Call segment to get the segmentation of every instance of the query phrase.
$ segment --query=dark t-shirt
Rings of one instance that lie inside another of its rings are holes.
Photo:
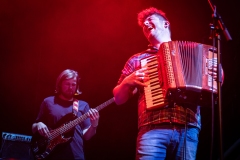
[[[63,124],[69,122],[71,119],[68,117],[72,117],[73,107],[72,108],[73,102],[74,101],[66,101],[61,99],[56,96],[53,96],[45,98],[41,105],[40,110],[40,111],[36,120],[36,122],[42,122],[46,125],[47,125],[49,129],[55,129]],[[78,125],[74,127],[71,131],[66,134],[65,133],[65,137],[72,137],[70,140],[64,143],[58,144],[50,153],[47,157],[49,159],[68,159],[66,160],[73,159],[84,160],[83,141],[83,130],[88,127],[89,127],[91,123],[89,118],[88,118],[82,122]],[[89,111],[89,106],[86,102],[79,100],[79,104],[77,116],[78,117]]]

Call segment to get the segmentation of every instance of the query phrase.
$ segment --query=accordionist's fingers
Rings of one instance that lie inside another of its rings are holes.
[[[212,76],[214,80],[215,79],[217,78],[217,73],[216,72],[208,71],[208,74]]]
[[[148,75],[143,71],[146,71],[146,68],[141,68],[143,69],[140,69],[127,76],[123,81],[122,83],[129,84],[127,85],[134,86],[138,85],[142,86],[146,86],[143,82],[148,79]]]
[[[210,71],[217,72],[217,67],[213,66],[214,67],[209,67],[208,70]]]
[[[145,67],[140,69],[136,71],[135,72],[136,77],[137,76],[141,76],[147,74],[147,68]]]
[[[143,81],[135,80],[134,82],[135,84],[140,86],[147,87],[147,83],[146,85]]]

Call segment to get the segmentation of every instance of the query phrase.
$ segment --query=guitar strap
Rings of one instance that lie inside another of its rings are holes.
[[[72,109],[74,116],[77,116],[78,109],[78,105],[79,103],[78,99],[74,99],[73,104],[73,109]]]

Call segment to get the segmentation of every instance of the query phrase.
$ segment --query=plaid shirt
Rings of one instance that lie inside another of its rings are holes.
[[[197,127],[201,130],[201,121],[200,110],[200,106],[195,106],[189,105],[184,107],[177,105],[168,106],[162,107],[156,110],[156,109],[151,111],[146,109],[146,104],[145,100],[143,87],[139,87],[138,90],[139,94],[138,105],[138,127],[140,128],[141,126],[153,124],[168,123],[185,124],[187,123],[188,125]],[[157,53],[158,49],[151,47],[145,51],[140,53],[138,53],[129,58],[124,67],[122,71],[121,77],[119,79],[118,84],[120,84],[123,80],[126,77],[135,71],[141,68],[140,61],[142,59]]]

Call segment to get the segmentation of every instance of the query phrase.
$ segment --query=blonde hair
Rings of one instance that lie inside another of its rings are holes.
[[[65,69],[67,70],[62,71],[60,75],[58,77],[56,83],[55,93],[58,94],[60,93],[61,84],[63,80],[65,80],[75,78],[77,79],[77,87],[75,95],[76,94],[81,94],[81,92],[79,90],[79,82],[80,78],[79,77],[78,72],[70,69]]]

